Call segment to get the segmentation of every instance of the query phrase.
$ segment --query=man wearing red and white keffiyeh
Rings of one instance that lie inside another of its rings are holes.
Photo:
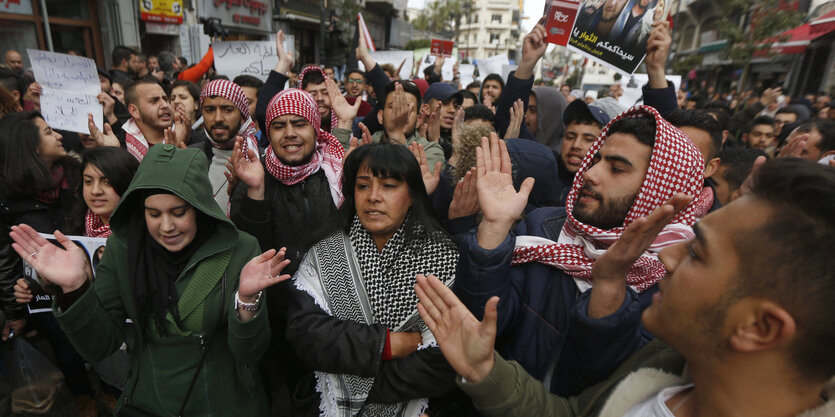
[[[141,162],[151,146],[166,141],[166,134],[170,142],[184,147],[187,142],[191,123],[188,116],[183,111],[176,111],[170,106],[167,95],[161,86],[154,80],[140,79],[125,90],[125,101],[131,117],[122,127],[123,132],[119,132],[115,135],[120,136],[124,132],[124,144],[129,153]]]
[[[227,171],[227,163],[232,154],[236,136],[243,138],[245,150],[251,148],[257,150],[257,140],[255,136],[257,126],[250,116],[248,102],[242,88],[233,82],[227,80],[219,79],[207,83],[201,91],[199,107],[203,117],[204,132],[207,140],[191,146],[203,150],[209,161],[209,178],[212,185],[214,198],[223,211],[227,212],[229,201]]]
[[[273,97],[267,107],[264,132],[270,143],[261,163],[256,152],[244,149],[239,139],[231,160],[239,183],[233,195],[231,209],[231,218],[238,227],[256,237],[264,248],[287,248],[286,258],[292,260],[290,267],[293,271],[309,246],[316,230],[335,214],[343,199],[341,191],[342,163],[345,153],[341,144],[333,135],[321,129],[316,100],[307,92],[296,88],[281,91]]]
[[[518,193],[513,189],[510,162],[503,143],[483,144],[479,157],[477,188],[483,219],[478,227],[459,239],[463,255],[456,276],[456,292],[472,311],[479,313],[490,297],[499,296],[497,349],[506,358],[518,361],[528,372],[544,382],[553,393],[569,396],[609,375],[622,360],[653,337],[641,327],[640,316],[666,272],[656,252],[693,236],[691,226],[708,208],[701,201],[704,163],[698,150],[684,134],[661,117],[653,107],[641,106],[630,109],[611,121],[591,147],[575,177],[564,208],[543,208],[530,212],[523,221],[514,227],[524,209],[533,181],[525,180]]]

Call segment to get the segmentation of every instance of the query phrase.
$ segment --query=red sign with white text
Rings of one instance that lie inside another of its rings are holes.
[[[449,41],[436,39],[432,39],[430,46],[430,54],[435,55],[447,57],[451,57],[453,53],[454,41]]]
[[[564,46],[566,46],[571,36],[571,31],[574,25],[580,5],[580,1],[568,0],[552,0],[549,5],[545,27],[547,33],[546,42]]]

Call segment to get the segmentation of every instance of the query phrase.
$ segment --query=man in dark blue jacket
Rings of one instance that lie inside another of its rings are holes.
[[[478,159],[477,182],[479,206],[484,217],[479,226],[458,240],[462,251],[455,288],[462,301],[480,318],[486,301],[493,296],[500,296],[497,347],[502,356],[515,360],[554,392],[563,395],[573,394],[603,379],[619,364],[652,337],[640,325],[640,312],[648,305],[665,270],[654,253],[693,234],[690,225],[706,210],[698,198],[703,186],[703,164],[697,148],[680,131],[664,120],[654,108],[636,107],[620,115],[591,147],[579,170],[564,208],[544,208],[531,212],[516,227],[534,180],[528,179],[515,192],[506,146],[497,140],[490,144],[483,140]],[[657,237],[646,242],[618,242],[624,227],[658,209],[673,220]]]

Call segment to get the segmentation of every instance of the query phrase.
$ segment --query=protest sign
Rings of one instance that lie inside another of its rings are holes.
[[[642,87],[648,83],[648,75],[644,74],[636,73],[620,80],[623,88],[623,94],[619,99],[620,104],[628,108],[644,103]],[[681,76],[666,75],[666,79],[674,83],[674,91],[678,91],[681,85]]]
[[[414,55],[412,51],[378,51],[369,53],[378,65],[391,64],[396,70],[402,64],[399,74],[401,79],[411,79],[412,71],[414,64]],[[358,65],[359,69],[367,72],[369,70],[364,67],[362,61],[358,61]]]
[[[545,27],[547,35],[546,42],[563,46],[567,45],[580,5],[579,0],[551,0],[548,4],[547,17]]]
[[[97,97],[101,90],[96,64],[92,59],[82,57],[37,50],[27,49],[28,54],[36,82],[42,87],[41,102],[41,112],[48,125],[53,129],[64,130],[88,134],[87,113],[93,113],[94,122],[99,129],[103,129],[103,111]]]
[[[503,65],[509,65],[509,61],[507,53],[501,53],[503,54],[496,55],[483,59],[478,59],[477,64],[480,76],[482,79],[489,74],[493,73],[497,74],[501,74],[502,72]]]
[[[500,74],[505,82],[507,82],[510,72],[514,71],[517,69],[518,65],[512,65],[508,64],[506,65],[502,65],[502,68]]]
[[[471,64],[459,64],[459,71],[460,83],[462,88],[466,88],[466,86],[474,81],[474,77],[475,65]]]
[[[600,2],[595,0],[586,0],[581,5],[568,43],[568,47],[593,59],[627,74],[633,74],[645,57],[646,46],[653,21],[663,18],[667,0],[651,0],[645,7],[643,1],[629,0]]]
[[[26,305],[30,314],[40,313],[52,311],[52,303],[54,296],[45,289],[50,289],[54,286],[48,283],[39,277],[37,273],[31,265],[27,262],[23,260],[23,276],[32,291],[33,300]],[[107,238],[93,238],[81,236],[66,236],[84,251],[94,276],[95,272],[104,250]],[[57,243],[53,235],[40,233],[40,235],[53,243]]]
[[[442,40],[438,39],[432,39],[430,45],[430,53],[434,55],[438,55],[446,57],[451,57],[453,52],[454,45],[453,41]]]
[[[275,46],[275,42],[267,41],[232,41],[228,42],[217,42],[213,44],[213,51],[215,59],[215,67],[219,73],[227,76],[232,79],[239,75],[251,75],[265,81],[278,62]],[[285,39],[284,45],[287,53],[294,55],[294,44]]]
[[[450,58],[445,60],[442,67],[442,81],[452,81],[454,75],[453,70],[455,60]],[[431,65],[434,65],[437,56],[431,55],[425,55],[421,60],[418,69],[417,78],[423,78],[423,72],[425,68]]]

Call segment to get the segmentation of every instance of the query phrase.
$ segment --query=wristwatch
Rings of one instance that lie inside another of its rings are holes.
[[[254,302],[252,303],[245,303],[240,300],[238,291],[236,291],[235,296],[235,308],[236,310],[240,309],[252,312],[255,312],[259,310],[261,306],[262,295],[263,291],[259,291]]]

